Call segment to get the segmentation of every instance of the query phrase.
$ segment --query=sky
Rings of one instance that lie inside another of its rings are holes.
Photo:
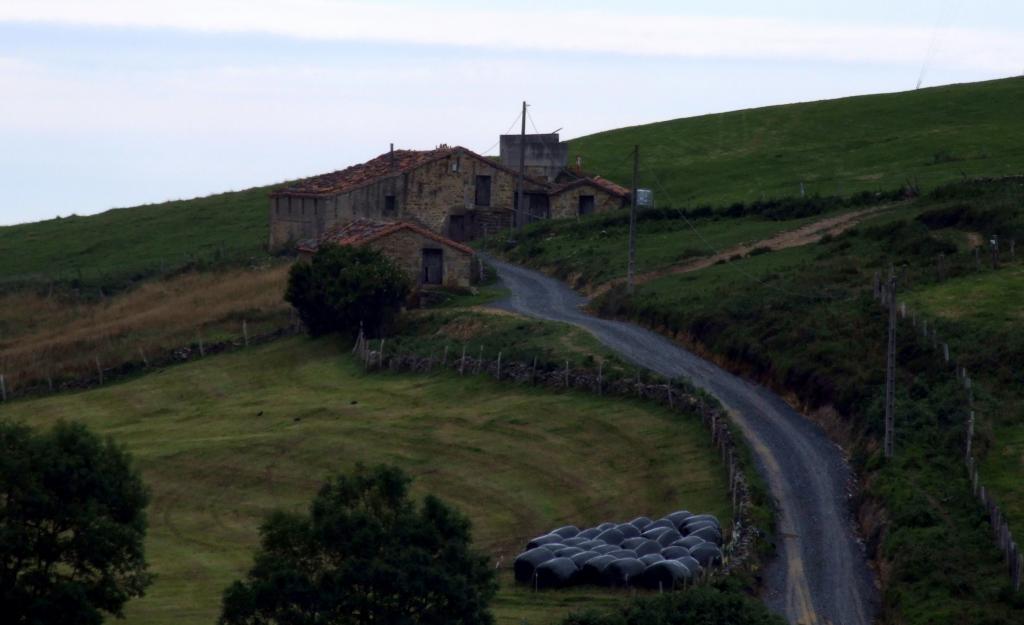
[[[494,154],[498,135],[509,130],[524,99],[531,104],[528,131],[560,131],[564,139],[635,124],[745,108],[1006,77],[1024,73],[1024,3],[1018,0],[690,1],[485,2],[461,0],[427,2],[312,0],[0,0],[0,222],[12,224],[251,187],[339,169],[396,148],[428,149],[444,142]]]

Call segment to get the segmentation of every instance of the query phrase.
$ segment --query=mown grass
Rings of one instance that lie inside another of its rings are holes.
[[[614,288],[592,305],[605,315],[631,318],[703,348],[743,372],[797,398],[805,411],[819,416],[831,431],[846,442],[863,483],[862,515],[870,554],[882,562],[886,623],[1018,623],[1024,614],[1024,598],[1011,594],[1007,576],[981,510],[971,494],[962,458],[967,407],[965,395],[935,349],[905,322],[899,331],[896,459],[885,463],[879,448],[883,416],[885,333],[885,313],[870,297],[873,275],[897,266],[903,297],[931,298],[959,314],[930,318],[950,344],[959,363],[973,373],[980,426],[974,447],[984,459],[982,474],[1005,509],[1019,505],[1024,470],[1017,447],[1024,418],[1019,406],[1024,347],[1013,316],[1019,313],[1019,289],[1014,289],[1023,260],[995,269],[977,268],[972,249],[981,239],[979,232],[999,234],[1003,240],[1024,239],[1020,207],[1024,195],[1024,180],[1011,179],[957,183],[871,219],[849,232],[812,245],[740,258],[691,273],[665,276],[638,287],[634,297]],[[974,298],[982,298],[987,287],[999,291],[996,301],[979,305],[978,326],[962,322]],[[940,254],[944,277],[939,276]]]
[[[586,168],[621,182],[631,180],[629,151],[641,145],[640,186],[653,188],[658,205],[690,205],[696,203],[721,203],[798,195],[802,183],[807,194],[836,195],[895,188],[914,180],[927,189],[968,176],[999,176],[1024,173],[1024,147],[1016,138],[1024,128],[1024,121],[1017,111],[1024,92],[1024,78],[1009,79],[738,111],[668,121],[608,131],[572,140],[570,152],[584,157]]]
[[[556,624],[571,607],[613,604],[629,595],[588,589],[534,594],[513,585],[507,567],[525,539],[564,523],[589,524],[682,507],[730,517],[725,474],[697,418],[679,417],[647,404],[574,393],[554,394],[470,376],[367,374],[332,341],[293,338],[176,367],[130,381],[90,391],[15,402],[0,407],[0,416],[43,428],[59,419],[77,419],[129,446],[153,494],[146,552],[158,579],[145,598],[128,604],[126,624],[213,623],[218,613],[221,590],[249,566],[261,518],[272,508],[303,509],[325,476],[359,462],[398,464],[413,476],[415,494],[435,493],[464,511],[473,521],[475,543],[491,555],[500,567],[502,587],[494,606],[499,624]]]
[[[57,282],[93,292],[119,290],[152,276],[164,276],[190,266],[217,266],[243,263],[266,256],[265,248],[268,238],[268,195],[272,187],[259,187],[242,191],[114,210],[91,216],[75,216],[0,228],[0,258],[5,259],[0,271],[0,288]]]

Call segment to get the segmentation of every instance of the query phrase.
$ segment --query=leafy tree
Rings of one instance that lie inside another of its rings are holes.
[[[141,596],[153,578],[147,573],[143,543],[146,527],[145,509],[149,496],[127,453],[110,439],[104,441],[80,424],[60,423],[46,433],[36,433],[26,427],[0,421],[0,608],[4,623],[42,625],[95,625],[103,622],[104,613],[121,616],[124,604],[131,598]]]
[[[488,625],[494,621],[487,607],[497,588],[486,558],[470,549],[470,523],[464,516],[430,495],[417,507],[408,496],[409,479],[399,469],[382,466],[372,469],[359,465],[351,475],[338,475],[321,488],[306,516],[277,511],[261,527],[261,544],[246,580],[233,583],[224,593],[221,625],[363,625],[368,623],[395,625]]]
[[[320,248],[309,263],[298,263],[291,268],[285,299],[295,307],[311,335],[317,336],[335,332],[343,332],[355,335],[361,326],[370,334],[376,334],[389,324],[409,293],[410,283],[404,271],[380,252],[366,247],[326,245]]]
[[[603,613],[592,610],[570,615],[563,621],[563,625],[785,625],[785,621],[780,617],[769,612],[763,604],[747,597],[735,590],[725,591],[707,587],[682,592],[670,593],[653,598],[637,599],[613,612]]]

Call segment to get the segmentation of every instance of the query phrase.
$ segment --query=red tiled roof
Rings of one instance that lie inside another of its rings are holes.
[[[564,184],[552,189],[551,195],[556,195],[573,188],[585,185],[589,185],[597,187],[615,196],[625,198],[629,197],[631,192],[626,188],[599,176],[581,178]]]
[[[315,252],[321,244],[329,243],[339,245],[362,245],[387,236],[402,230],[407,229],[432,240],[461,252],[471,255],[475,253],[472,248],[442,236],[420,225],[409,222],[380,222],[371,220],[361,219],[330,230],[318,239],[313,239],[299,242],[298,251]]]
[[[271,197],[282,196],[328,196],[343,193],[370,183],[378,179],[403,173],[419,167],[427,163],[459,153],[478,160],[492,167],[518,176],[518,172],[460,146],[442,146],[433,150],[396,150],[387,152],[368,161],[337,171],[301,180],[291,185],[278,189],[271,193]],[[525,176],[526,180],[532,184],[547,187],[547,183]]]

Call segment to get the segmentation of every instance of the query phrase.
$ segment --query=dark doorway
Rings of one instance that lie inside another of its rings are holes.
[[[527,224],[543,219],[550,219],[550,197],[544,193],[525,193],[525,202],[527,209],[525,217]],[[518,200],[518,194],[513,194],[513,206],[516,213],[516,224],[518,224],[519,211]]]
[[[477,175],[475,181],[475,200],[474,202],[476,206],[491,206],[491,177],[484,175]]]
[[[451,215],[449,218],[449,238],[455,241],[460,242],[466,239],[465,219],[463,215]]]
[[[583,216],[593,214],[595,203],[595,199],[593,195],[579,195],[578,215]]]
[[[443,250],[437,249],[422,249],[422,265],[423,269],[422,284],[442,284],[443,278]]]

